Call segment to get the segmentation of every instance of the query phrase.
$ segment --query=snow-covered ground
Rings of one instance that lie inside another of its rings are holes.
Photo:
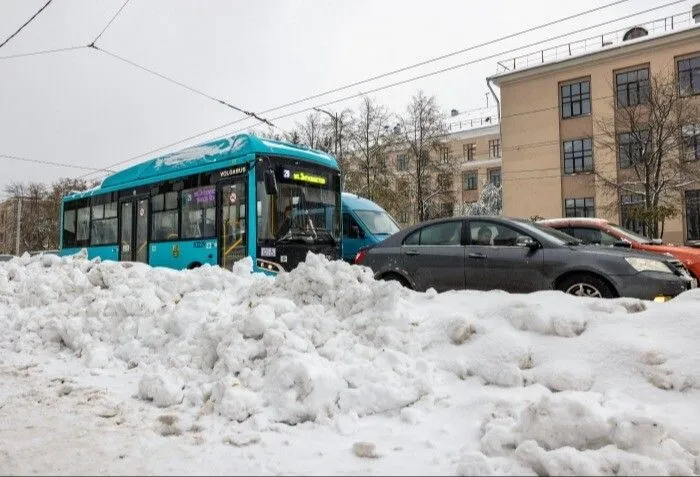
[[[501,292],[414,293],[391,282],[375,282],[367,269],[311,255],[296,271],[273,278],[250,273],[250,261],[240,261],[232,273],[209,266],[190,271],[155,269],[144,265],[90,261],[77,257],[25,257],[0,265],[0,474],[205,474],[558,475],[700,474],[700,290],[690,291],[665,304],[628,299],[602,300],[571,297],[556,291],[514,296]]]

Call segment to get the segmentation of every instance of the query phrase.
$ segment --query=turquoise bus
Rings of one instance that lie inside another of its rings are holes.
[[[334,259],[341,257],[341,182],[338,164],[332,156],[306,147],[242,134],[196,146],[146,161],[108,176],[99,187],[66,196],[62,201],[61,220],[60,255],[73,255],[85,247],[89,258],[99,257],[104,260],[144,262],[153,266],[188,269],[207,264],[230,268],[237,261],[247,256],[252,257],[255,270],[274,273],[291,270],[304,260],[309,251]]]

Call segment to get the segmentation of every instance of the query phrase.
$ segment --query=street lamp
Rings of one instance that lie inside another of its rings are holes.
[[[319,112],[325,113],[330,116],[334,124],[334,153],[337,158],[338,155],[338,114],[336,113],[334,114],[326,110],[320,108],[314,107],[313,109]]]

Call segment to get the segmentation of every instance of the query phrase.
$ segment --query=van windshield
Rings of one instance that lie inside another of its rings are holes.
[[[391,216],[384,211],[362,210],[356,210],[355,212],[360,219],[365,225],[369,233],[373,235],[391,235],[399,231],[400,228]]]

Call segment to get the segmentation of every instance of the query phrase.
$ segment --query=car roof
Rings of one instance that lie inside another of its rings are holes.
[[[608,220],[599,218],[581,217],[572,217],[568,218],[560,218],[546,219],[538,220],[537,223],[544,225],[562,225],[566,224],[575,225],[600,225],[598,226],[606,225],[610,223]]]

